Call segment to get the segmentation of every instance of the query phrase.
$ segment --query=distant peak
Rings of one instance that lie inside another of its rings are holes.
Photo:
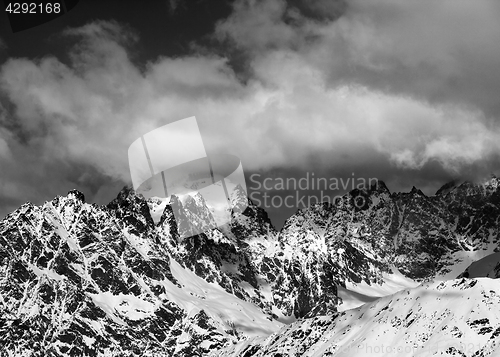
[[[370,189],[370,191],[374,192],[378,192],[381,193],[386,192],[390,194],[390,190],[387,187],[384,181],[380,180],[377,180],[377,182],[371,184]]]
[[[444,195],[451,191],[457,185],[458,181],[456,180],[452,180],[441,187],[441,188],[436,191],[435,195]]]
[[[491,174],[489,178],[485,181],[484,185],[489,186],[494,186],[496,189],[499,185],[500,187],[500,180],[496,175],[492,174]]]
[[[437,191],[436,190],[436,195],[444,195],[451,191],[456,187],[461,189],[479,187],[487,187],[495,189],[500,187],[500,178],[494,174],[490,174],[490,175],[481,179],[468,179],[470,180],[461,179],[463,180],[455,179],[449,182],[444,185]]]
[[[247,201],[247,194],[246,192],[240,184],[237,184],[230,193],[229,195],[231,200],[233,201],[237,201],[242,200],[245,202]]]
[[[362,193],[368,195],[372,194],[373,193],[385,193],[390,194],[390,192],[385,183],[381,180],[376,180],[376,182],[373,182],[373,180],[368,181],[370,182],[366,182],[362,185],[360,185],[356,188],[355,188],[348,192],[352,196],[356,196]]]
[[[137,196],[144,197],[140,194],[137,194],[133,187],[129,186],[124,186],[120,191],[117,196],[116,199],[120,201],[124,201],[126,200],[134,197]]]
[[[242,186],[239,183],[234,187],[233,192],[236,192],[242,194],[246,194],[246,193]]]
[[[85,203],[85,197],[83,193],[78,190],[74,189],[73,189],[69,191],[67,195],[68,198],[73,198],[79,200],[84,203]]]
[[[412,188],[410,192],[412,194],[420,195],[421,196],[425,196],[425,194],[419,189],[414,186],[412,186]]]

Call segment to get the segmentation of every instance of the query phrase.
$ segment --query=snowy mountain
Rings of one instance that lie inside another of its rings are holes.
[[[500,352],[500,280],[484,279],[463,279],[421,284],[418,288],[404,290],[350,310],[330,315],[304,319],[283,327],[280,331],[263,341],[255,339],[238,344],[218,355],[221,356],[281,356],[353,356],[425,356],[442,355],[465,356],[498,356]]]
[[[379,343],[370,330],[382,331],[390,326],[374,318],[376,313],[402,319],[407,314],[403,300],[420,312],[418,323],[406,326],[407,318],[396,327],[407,334],[404,341],[425,347],[425,341],[453,336],[434,329],[432,336],[422,339],[414,325],[420,328],[445,311],[464,335],[473,339],[476,329],[457,323],[460,317],[483,321],[490,305],[498,309],[497,296],[489,292],[488,304],[480,304],[478,298],[482,291],[498,291],[497,280],[476,277],[498,277],[498,268],[488,256],[499,251],[499,230],[500,196],[499,179],[494,177],[482,184],[450,183],[429,198],[416,188],[408,193],[391,193],[382,181],[371,187],[351,191],[334,205],[323,203],[299,211],[287,220],[282,230],[276,231],[264,210],[256,206],[238,185],[231,192],[231,222],[215,229],[214,210],[198,195],[173,196],[168,199],[146,199],[126,187],[106,207],[86,203],[83,193],[72,191],[40,206],[27,203],[0,221],[0,356],[197,356],[222,355],[230,356],[277,355],[335,355],[339,353],[335,346],[350,346],[341,333],[353,329],[353,320],[369,310],[356,324],[356,343]],[[474,351],[493,351],[499,347],[485,338],[497,333],[499,321],[492,316],[487,324],[492,330],[480,338],[483,344]],[[207,232],[186,238],[187,220]],[[479,314],[455,309],[466,298],[478,304],[470,307]],[[454,298],[450,306],[436,302]],[[459,276],[463,279],[440,283]],[[464,288],[477,281],[477,287]],[[392,333],[393,341],[402,336]]]

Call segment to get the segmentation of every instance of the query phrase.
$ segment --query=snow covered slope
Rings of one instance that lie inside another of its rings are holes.
[[[357,307],[365,303],[373,301],[380,297],[390,295],[407,288],[412,288],[420,285],[419,283],[402,275],[397,269],[393,267],[391,273],[382,273],[382,283],[377,283],[367,284],[364,280],[357,284],[349,281],[346,282],[346,287],[338,287],[338,295],[341,301],[337,308],[338,311],[343,311]]]
[[[500,350],[500,281],[486,278],[477,279],[460,279],[443,282],[426,283],[416,288],[404,290],[354,309],[327,316],[319,316],[299,321],[285,327],[264,341],[249,341],[241,349],[242,343],[218,355],[229,356],[263,357],[302,356],[318,357],[323,356],[341,357],[389,356],[408,357],[442,355],[448,355],[468,357],[475,356],[499,356]]]

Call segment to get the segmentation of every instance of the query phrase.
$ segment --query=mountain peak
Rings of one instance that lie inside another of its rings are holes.
[[[440,188],[436,191],[435,195],[437,196],[440,195],[444,195],[451,191],[454,187],[456,187],[458,183],[457,180],[453,180],[445,184]]]
[[[500,179],[496,176],[493,174],[491,174],[489,179],[484,182],[484,184],[486,187],[490,187],[496,189],[499,187],[500,187]]]
[[[137,223],[138,229],[142,231],[146,229],[145,227],[149,225],[154,227],[154,221],[151,215],[149,206],[145,198],[141,194],[137,194],[133,188],[129,186],[125,186],[118,194],[116,198],[106,205],[108,209],[115,210],[119,218],[120,217],[132,215],[135,221],[141,221]]]
[[[125,186],[121,189],[116,198],[116,199],[121,201],[125,200],[130,197],[135,196],[137,195],[135,191],[132,187],[127,185],[128,186]]]
[[[376,183],[372,183],[369,189],[369,191],[373,192],[386,193],[390,194],[390,191],[386,185],[384,181],[378,179]]]
[[[415,195],[416,193],[416,195],[425,196],[425,194],[419,189],[414,186],[413,185],[411,190],[410,193]]]
[[[239,184],[234,187],[230,194],[230,201],[233,212],[241,213],[248,207],[250,203],[250,199],[248,198],[246,193],[242,186]]]
[[[68,198],[71,198],[79,200],[83,203],[85,203],[85,198],[84,194],[80,191],[75,189],[73,189],[69,191],[67,195]]]
[[[481,188],[481,187],[494,190],[498,189],[500,186],[500,179],[494,174],[490,174],[490,176],[486,178],[481,179],[472,181],[468,180],[462,180],[455,179],[447,183],[437,190],[435,194],[436,196],[441,195],[445,195],[451,191],[455,188],[465,189],[468,188]]]

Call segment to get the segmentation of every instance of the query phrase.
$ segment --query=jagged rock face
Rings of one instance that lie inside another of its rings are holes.
[[[500,304],[500,280],[484,279],[460,279],[443,282],[426,283],[414,289],[404,290],[357,308],[328,316],[319,316],[298,321],[284,327],[263,342],[256,339],[244,341],[218,354],[218,356],[271,357],[296,356],[309,356],[313,357],[326,356],[336,357],[345,356],[387,356],[392,355],[404,357],[440,355],[477,356],[496,356],[500,351],[500,314],[498,308]]]
[[[381,284],[394,265],[408,277],[424,280],[446,272],[466,257],[479,258],[498,247],[499,181],[495,178],[482,186],[468,184],[450,185],[431,198],[416,189],[404,194],[391,194],[383,183],[347,194],[334,205],[323,203],[299,211],[288,220],[280,232],[276,231],[265,212],[249,200],[240,186],[231,191],[231,222],[215,229],[211,210],[200,197],[180,199],[173,195],[165,206],[160,199],[146,199],[126,187],[106,207],[86,203],[83,194],[74,190],[39,207],[25,204],[0,222],[0,349],[18,357],[44,350],[46,355],[61,356],[135,355],[150,356],[203,356],[249,338],[265,337],[297,319],[336,314],[339,301],[337,287],[352,283]],[[183,223],[183,213],[186,221],[195,222],[204,233],[190,236]]]
[[[381,280],[382,273],[390,271],[390,265],[394,264],[403,274],[413,279],[422,280],[449,273],[453,267],[465,259],[463,252],[485,251],[484,255],[499,250],[499,239],[500,191],[498,187],[499,179],[493,178],[484,185],[473,185],[468,183],[443,189],[435,196],[427,197],[421,191],[414,188],[411,192],[391,194],[383,183],[363,190],[355,190],[334,205],[323,203],[298,212],[287,221],[278,238],[283,245],[291,247],[296,255],[301,255],[301,260],[315,260],[319,256],[329,256],[336,262],[343,281],[359,282],[364,281],[369,284]]]
[[[455,219],[453,222],[457,236],[464,237],[463,244],[474,250],[481,249],[483,245],[488,244],[492,237],[498,237],[498,218],[500,214],[500,179],[494,177],[481,185],[476,185],[466,182],[458,186],[443,196],[439,196]]]
[[[188,317],[183,309],[163,296],[167,284],[178,285],[170,270],[169,254],[148,229],[152,227],[143,202],[133,195],[122,194],[106,208],[83,203],[79,196],[70,193],[67,197],[59,197],[41,207],[24,205],[0,223],[0,255],[2,259],[0,289],[1,302],[0,327],[0,350],[26,357],[31,352],[57,356],[76,356],[106,354],[117,356],[133,353],[139,355],[145,351],[148,356],[171,355],[176,347],[174,341],[180,334],[196,325],[197,316]],[[205,332],[209,335],[218,338],[209,325]]]

